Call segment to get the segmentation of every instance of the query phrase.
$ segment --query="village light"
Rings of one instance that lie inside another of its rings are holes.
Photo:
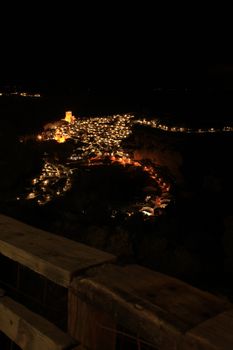
[[[36,137],[39,140],[54,140],[60,143],[64,143],[68,138],[73,139],[74,143],[74,147],[66,165],[50,163],[45,157],[44,166],[40,175],[35,179],[33,179],[33,189],[26,199],[32,199],[38,196],[37,203],[42,206],[54,198],[63,195],[72,188],[72,184],[73,180],[72,173],[80,167],[85,166],[91,166],[103,164],[112,164],[117,163],[125,167],[139,167],[145,172],[155,184],[160,196],[169,191],[170,187],[163,179],[160,173],[155,165],[134,160],[133,156],[130,157],[130,154],[122,148],[122,141],[132,133],[132,127],[134,123],[140,123],[154,127],[160,127],[165,129],[165,126],[154,121],[142,120],[135,120],[134,116],[130,114],[119,115],[119,114],[107,117],[77,118],[73,116],[72,111],[66,111],[64,119],[49,124],[49,128],[45,128],[44,132]],[[139,211],[146,216],[151,216],[160,215],[159,209],[165,207],[165,203],[158,200],[158,193],[152,195],[149,193],[145,193],[145,197],[141,204],[135,209],[126,212],[126,215],[131,216],[135,211]],[[75,168],[71,169],[75,161]],[[170,195],[168,202],[173,198]]]

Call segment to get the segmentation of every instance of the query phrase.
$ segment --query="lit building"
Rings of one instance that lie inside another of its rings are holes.
[[[66,114],[64,120],[65,120],[69,123],[74,123],[75,122],[75,118],[72,114],[72,111],[66,111]]]

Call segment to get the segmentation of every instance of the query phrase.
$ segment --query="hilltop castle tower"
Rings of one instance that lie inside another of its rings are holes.
[[[72,111],[66,111],[65,117],[64,120],[65,120],[69,123],[74,123],[75,122],[75,118],[72,114]]]

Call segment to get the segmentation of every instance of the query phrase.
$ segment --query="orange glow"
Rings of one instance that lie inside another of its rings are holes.
[[[161,204],[161,198],[160,197],[156,197],[155,204],[159,207]]]
[[[135,161],[134,163],[133,161],[133,165],[139,167],[137,166],[141,166],[141,164],[139,162]]]
[[[63,135],[61,130],[57,129],[55,133],[54,138],[58,143],[64,143],[69,137],[70,136],[65,136]]]
[[[57,135],[53,138],[59,143],[64,143],[66,140],[67,139],[63,136],[59,136]]]
[[[72,114],[72,111],[67,111],[64,119],[69,123],[74,123],[75,122],[75,118]]]

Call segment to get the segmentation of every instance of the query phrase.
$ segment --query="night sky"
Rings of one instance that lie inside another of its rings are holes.
[[[208,66],[208,83],[209,87],[221,89],[233,89],[233,64],[212,64]]]
[[[0,79],[0,86],[16,86],[22,89],[38,91],[53,96],[79,96],[79,101],[83,98],[94,104],[98,99],[100,105],[114,104],[113,108],[116,112],[118,102],[120,111],[122,106],[129,110],[154,112],[161,111],[177,114],[180,118],[193,119],[208,119],[233,121],[233,106],[232,102],[233,92],[233,64],[214,64],[202,65],[187,63],[148,61],[148,66],[144,56],[143,62],[136,58],[133,62],[113,59],[102,61],[93,59],[85,60],[86,56],[76,60],[77,56],[72,56],[72,50],[67,54],[74,58],[69,62],[61,62],[61,57],[52,65],[38,65],[38,59],[36,62],[37,66],[31,66],[31,68],[13,69],[7,77],[7,69]],[[166,97],[161,105],[158,104],[162,92]],[[51,63],[52,57],[48,57],[47,61]]]
[[[215,88],[220,90],[225,88],[229,88],[233,89],[233,64],[211,64],[204,66],[200,66],[193,64],[160,63],[155,61],[154,64],[150,61],[147,66],[145,60],[140,63],[136,61],[130,65],[127,61],[124,65],[122,59],[119,63],[110,61],[108,62],[85,62],[72,60],[69,64],[64,62],[62,66],[59,59],[57,68],[49,65],[45,67],[41,61],[41,66],[28,68],[27,69],[14,67],[2,71],[0,85],[19,85],[48,90],[78,91],[92,88],[100,91],[109,89],[116,92],[121,91],[139,90],[143,93],[160,87],[167,88],[189,88],[202,91],[208,88]]]

